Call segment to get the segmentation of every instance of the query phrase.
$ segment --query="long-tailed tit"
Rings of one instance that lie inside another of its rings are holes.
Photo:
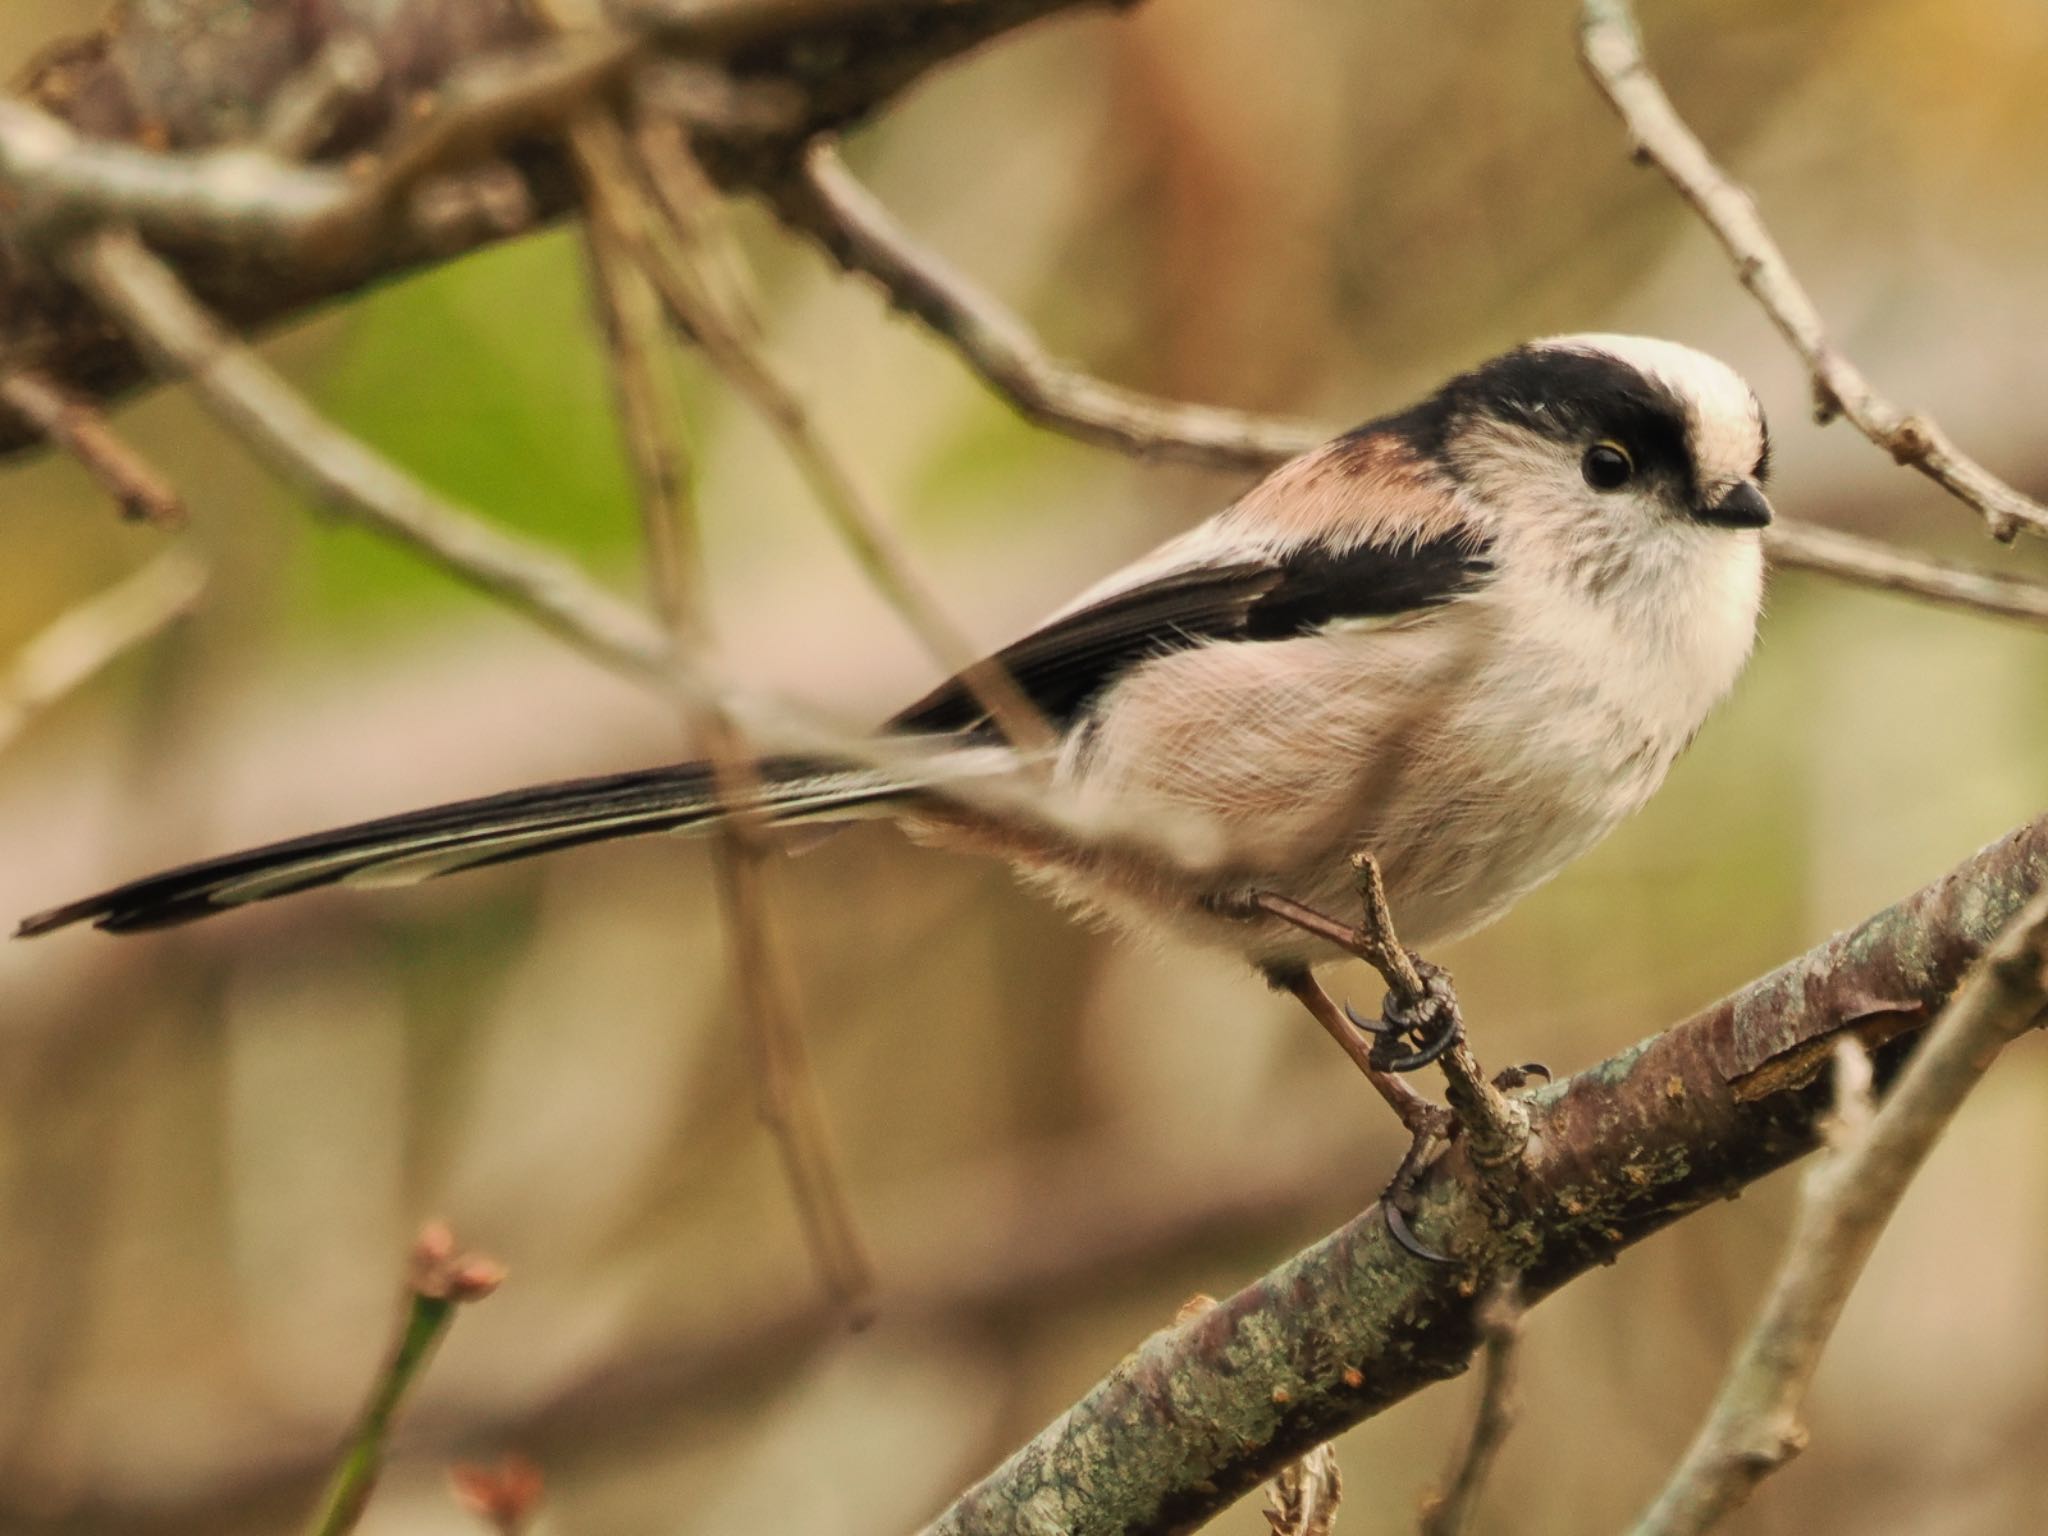
[[[1402,937],[1419,945],[1477,929],[1594,843],[1651,795],[1750,653],[1759,608],[1768,442],[1760,405],[1744,381],[1719,361],[1669,341],[1591,333],[1531,342],[1463,374],[1414,407],[1374,421],[1284,465],[1223,512],[1101,583],[995,657],[1060,735],[1052,779],[1078,801],[1194,815],[1220,831],[1224,853],[1203,883],[1165,878],[1155,865],[1100,852],[1070,860],[1001,846],[1061,898],[1140,933],[1173,932],[1238,949],[1271,976],[1299,975],[1335,950],[1241,899],[1262,891],[1328,912],[1352,901],[1351,853],[1375,854]],[[694,763],[531,788],[344,827],[160,873],[26,919],[24,936],[86,920],[118,933],[167,925],[318,886],[421,878],[603,839],[708,826],[721,814],[710,771]],[[757,765],[769,815],[802,821],[929,809],[917,784],[785,758]],[[956,678],[897,715],[887,727],[984,755],[1004,749],[976,694]]]

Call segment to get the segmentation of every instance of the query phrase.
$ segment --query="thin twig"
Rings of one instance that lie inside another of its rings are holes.
[[[807,404],[758,344],[759,322],[728,313],[713,296],[718,279],[704,276],[706,256],[691,243],[687,226],[657,220],[639,252],[678,325],[763,418],[778,439],[870,581],[945,668],[957,674],[1011,742],[1031,754],[1047,750],[1054,739],[1049,727],[1012,677],[960,631],[897,540],[886,515],[812,419]]]
[[[2039,895],[2017,915],[1934,1024],[1875,1116],[1858,1110],[1867,1097],[1868,1063],[1849,1035],[1850,1053],[1837,1055],[1837,1082],[1846,1111],[1837,1116],[1836,1145],[1806,1174],[1792,1239],[1772,1289],[1697,1436],[1659,1495],[1634,1528],[1634,1536],[1690,1536],[1710,1529],[1747,1499],[1760,1481],[1800,1451],[1807,1437],[1797,1415],[1810,1381],[1852,1288],[1912,1177],[2004,1045],[2048,1015],[2048,895]]]
[[[422,1232],[413,1249],[406,1307],[397,1338],[344,1448],[342,1458],[308,1528],[308,1536],[345,1536],[358,1522],[377,1481],[398,1410],[444,1336],[459,1305],[486,1297],[503,1281],[503,1268],[487,1257],[457,1254],[449,1229],[436,1222]]]
[[[2048,509],[2005,483],[1958,449],[1932,418],[1902,409],[1878,393],[1863,374],[1831,344],[1818,310],[1759,215],[1753,196],[1727,176],[1678,114],[1645,60],[1640,33],[1629,0],[1585,0],[1581,24],[1581,55],[1596,84],[1627,126],[1639,157],[1653,163],[1700,216],[1735,263],[1739,277],[1807,367],[1814,387],[1817,419],[1825,422],[1840,413],[1899,463],[1919,470],[1983,515],[1994,537],[2007,542],[2022,528],[2048,535]]]
[[[1503,1094],[1480,1068],[1461,1035],[1439,1061],[1447,1083],[1446,1096],[1465,1133],[1475,1163],[1490,1169],[1508,1169],[1517,1161],[1530,1133],[1527,1111]],[[1379,971],[1397,1001],[1410,1010],[1422,1008],[1431,995],[1414,959],[1399,941],[1377,860],[1368,852],[1355,855],[1352,860],[1365,917],[1355,936],[1358,946],[1353,951]]]
[[[852,176],[829,143],[820,139],[806,153],[799,172],[771,189],[774,206],[785,223],[814,237],[839,264],[878,283],[895,306],[925,323],[956,348],[970,367],[1028,418],[1090,443],[1143,457],[1227,470],[1261,470],[1319,445],[1329,434],[1310,424],[1167,400],[1114,386],[1051,357],[1020,319],[921,244]]]
[[[1471,1529],[1483,1487],[1518,1413],[1518,1354],[1524,1312],[1516,1276],[1503,1277],[1479,1308],[1477,1318],[1483,1341],[1479,1397],[1466,1441],[1453,1461],[1442,1492],[1426,1501],[1420,1526],[1421,1536],[1461,1536]]]
[[[727,925],[732,971],[750,1025],[759,1113],[779,1150],[814,1259],[848,1325],[863,1328],[873,1317],[874,1262],[853,1216],[840,1164],[788,981],[792,972],[778,932],[773,931],[760,846],[721,840],[715,864]]]
[[[294,162],[311,157],[330,136],[350,109],[370,96],[382,77],[382,63],[372,36],[360,30],[343,29],[328,37],[305,68],[282,84],[267,104],[256,137],[258,143],[273,154]]]
[[[49,441],[71,455],[113,498],[124,517],[172,529],[183,525],[187,514],[183,500],[169,480],[118,435],[98,405],[67,390],[43,372],[32,368],[13,368],[0,373],[0,401],[30,424]]]
[[[1781,519],[1764,534],[1767,554],[1779,565],[1831,576],[1876,590],[1907,595],[1947,607],[2008,618],[2038,627],[2048,627],[2048,584],[1982,570],[1977,567],[1902,550],[1892,545],[1809,523]]]
[[[753,1046],[762,1118],[777,1143],[815,1263],[829,1294],[856,1325],[870,1318],[874,1268],[852,1210],[802,1036],[793,978],[775,933],[764,867],[766,818],[758,809],[761,788],[748,745],[696,667],[710,640],[701,586],[698,523],[680,436],[681,409],[665,354],[669,337],[660,296],[633,251],[645,244],[652,212],[629,169],[622,127],[610,113],[593,108],[571,124],[570,145],[584,183],[591,264],[623,432],[635,470],[652,598],[671,633],[677,698],[685,723],[707,754],[727,810],[715,856],[732,966]],[[542,5],[556,25],[590,19],[564,0]]]
[[[458,579],[488,593],[607,665],[629,674],[666,678],[671,649],[666,637],[642,612],[600,586],[560,554],[494,527],[480,516],[441,497],[360,440],[331,423],[206,311],[171,269],[129,232],[103,231],[80,241],[71,264],[79,279],[167,372],[187,378],[213,413],[289,480],[382,533],[416,549]]]
[[[978,375],[1029,419],[1083,441],[1143,457],[1229,469],[1264,470],[1326,441],[1333,431],[1317,424],[1222,410],[1128,392],[1051,358],[1022,320],[921,244],[851,175],[832,147],[821,139],[804,159],[801,175],[776,183],[770,196],[787,224],[813,236],[843,267],[877,281],[893,303],[947,340]],[[1787,564],[1879,590],[1922,597],[1949,606],[2033,623],[2048,618],[2048,586],[1986,573],[1782,517],[1766,538],[1772,555]]]
[[[0,749],[4,749],[38,713],[86,681],[110,662],[194,609],[208,579],[205,567],[182,550],[171,550],[90,599],[72,607],[27,642],[0,675]]]

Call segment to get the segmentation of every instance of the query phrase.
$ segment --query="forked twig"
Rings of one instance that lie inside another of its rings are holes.
[[[621,672],[665,678],[672,650],[665,635],[640,611],[601,587],[561,555],[502,530],[438,495],[358,439],[334,425],[209,314],[172,270],[131,233],[108,229],[87,237],[74,249],[72,268],[82,283],[168,373],[187,378],[208,407],[289,480],[429,558],[433,562]]]
[[[1456,1002],[1432,994],[1414,957],[1399,941],[1376,859],[1368,852],[1353,857],[1364,918],[1357,926],[1348,926],[1300,903],[1264,891],[1252,894],[1252,905],[1363,960],[1379,972],[1397,1004],[1416,1011],[1433,1002],[1456,1010]],[[1490,1169],[1509,1169],[1518,1158],[1529,1134],[1528,1115],[1486,1077],[1464,1042],[1460,1026],[1457,1039],[1438,1060],[1447,1081],[1446,1096],[1465,1134],[1475,1163]]]
[[[1981,514],[1996,539],[2009,540],[2022,528],[2048,535],[2048,508],[2016,490],[1959,450],[1932,418],[1902,409],[1877,392],[1860,370],[1832,345],[1818,310],[1758,213],[1753,196],[1727,176],[1675,109],[1645,59],[1640,33],[1629,0],[1584,0],[1580,49],[1589,73],[1628,129],[1639,155],[1657,167],[1698,214],[1735,263],[1738,276],[1807,367],[1814,389],[1817,418],[1824,422],[1840,413],[1899,463],[1919,470]]]
[[[1020,318],[922,244],[847,170],[834,148],[821,139],[770,195],[783,222],[815,239],[843,268],[876,281],[895,307],[921,321],[953,348],[978,376],[1030,420],[1085,442],[1146,458],[1241,470],[1265,471],[1334,435],[1324,426],[1160,399],[1127,391],[1054,359]],[[1767,537],[1767,548],[1781,562],[1854,584],[2029,623],[2048,622],[2048,585],[1979,570],[1782,517]]]
[[[710,640],[701,588],[700,541],[690,470],[680,437],[681,409],[668,359],[670,339],[660,295],[634,251],[646,247],[648,224],[657,216],[630,170],[622,127],[612,112],[594,107],[571,122],[571,145],[584,186],[587,245],[621,425],[635,474],[652,599],[673,637],[675,689],[683,721],[707,755],[726,808],[715,855],[732,968],[752,1046],[761,1116],[778,1147],[811,1252],[827,1291],[857,1326],[870,1317],[874,1265],[854,1217],[802,1036],[793,978],[777,938],[764,869],[766,820],[758,808],[761,784],[749,746],[698,667]],[[593,19],[567,0],[550,0],[544,7],[557,25]]]
[[[1697,1436],[1651,1506],[1633,1527],[1633,1536],[1698,1536],[1745,1502],[1760,1481],[1796,1454],[1806,1442],[1798,1408],[1846,1301],[1909,1182],[2003,1046],[2048,1015],[2048,895],[2040,895],[2020,911],[1928,1031],[1880,1108],[1869,1113],[1869,1062],[1851,1032],[1836,1056],[1838,1111],[1831,1150],[1824,1152],[1802,1180],[1800,1207],[1780,1271]]]

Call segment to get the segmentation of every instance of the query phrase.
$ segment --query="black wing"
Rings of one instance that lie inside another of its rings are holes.
[[[1138,660],[1218,639],[1265,641],[1305,635],[1342,620],[1392,616],[1441,605],[1484,584],[1494,570],[1484,541],[1461,533],[1400,545],[1364,544],[1341,550],[1313,544],[1272,560],[1185,568],[1122,591],[1053,621],[993,656],[1040,711],[1057,725],[1068,725],[1127,667]],[[904,732],[973,732],[987,728],[989,715],[957,676],[892,718],[887,728]]]

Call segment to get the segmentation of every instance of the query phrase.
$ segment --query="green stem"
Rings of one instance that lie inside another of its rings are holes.
[[[444,1336],[459,1303],[452,1297],[423,1295],[416,1291],[410,1295],[407,1314],[395,1348],[377,1380],[313,1521],[307,1526],[308,1536],[343,1536],[355,1528],[380,1473],[388,1440],[400,1405]]]

